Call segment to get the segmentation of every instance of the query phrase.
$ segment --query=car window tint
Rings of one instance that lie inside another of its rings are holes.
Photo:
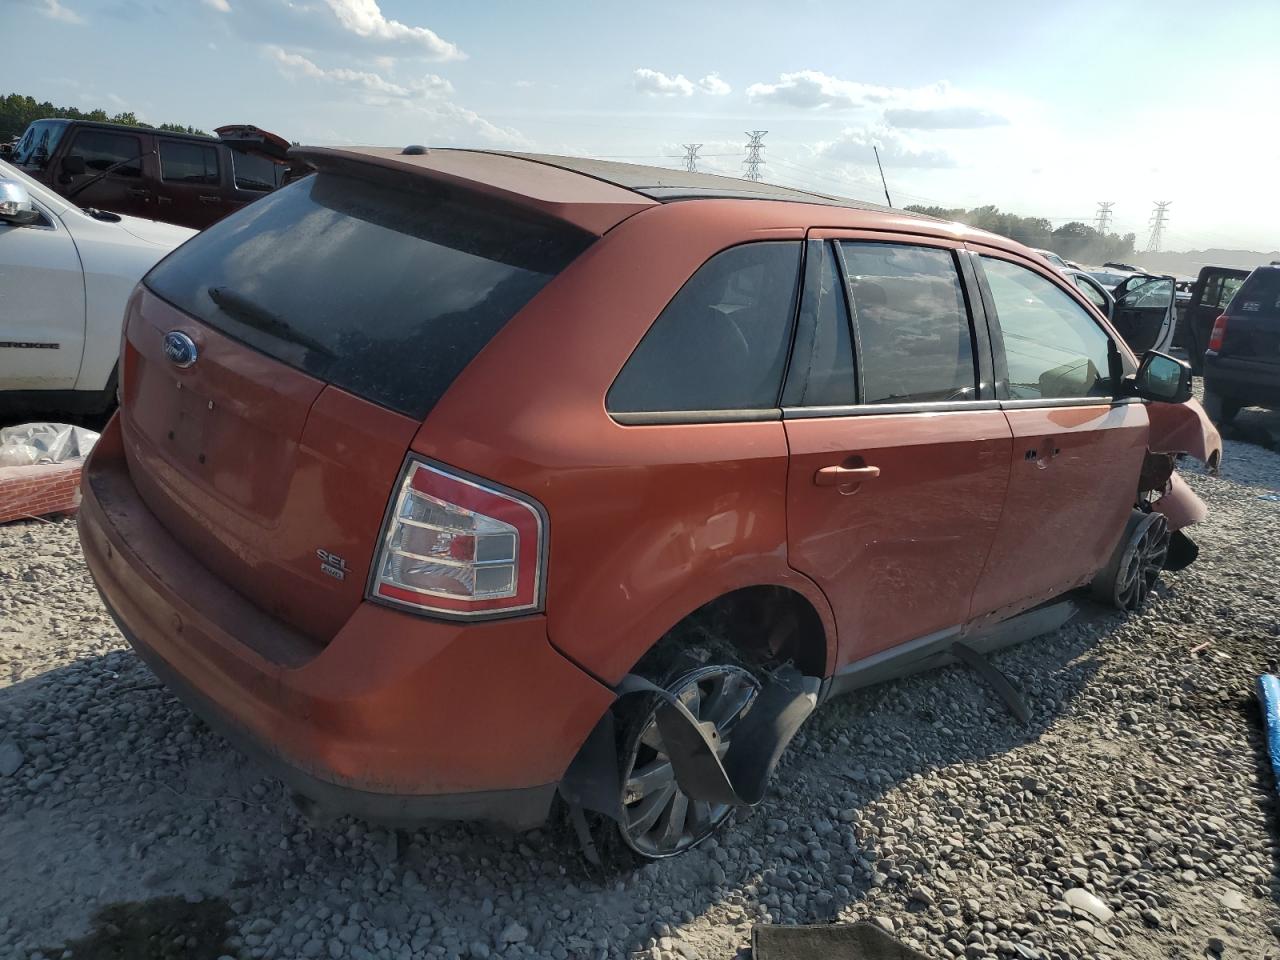
[[[1232,304],[1232,313],[1272,319],[1280,318],[1280,270],[1269,268],[1261,268],[1254,271],[1240,287],[1236,302]]]
[[[794,312],[801,241],[748,243],[719,253],[702,266],[666,306],[625,365],[608,393],[607,406],[611,412],[632,412],[764,409],[776,407]]]
[[[857,399],[848,309],[837,263],[831,243],[813,244],[821,249],[818,268],[807,280],[784,401],[784,406],[834,406],[855,404]]]
[[[202,231],[161,262],[143,280],[154,293],[195,318],[265,354],[370,401],[421,419],[461,372],[519,310],[591,243],[590,237],[565,224],[534,218],[469,193],[451,194],[419,189],[417,178],[380,177],[376,183],[324,171],[261,198],[241,212]]]
[[[132,161],[123,163],[111,172],[111,176],[140,178],[142,174],[140,156],[142,152],[141,142],[138,137],[106,131],[85,129],[77,134],[69,153],[83,157],[88,174],[100,173],[123,161]]]
[[[1080,305],[1064,291],[1034,271],[1007,261],[985,256],[982,260],[999,321],[1008,368],[1008,388],[1011,399],[1026,399],[1110,396],[1107,334]]]
[[[160,141],[159,152],[162,180],[172,182],[180,182],[206,184],[215,184],[219,183],[218,158],[216,148],[210,145],[169,141]]]
[[[972,332],[952,251],[904,244],[842,241],[861,353],[862,400],[863,404],[944,401],[976,397],[976,378]]]
[[[265,157],[233,149],[230,152],[235,185],[238,189],[269,191],[277,188],[281,184],[285,168],[283,164],[278,164]]]
[[[1216,302],[1218,308],[1225,309],[1235,295],[1243,284],[1245,278],[1225,276],[1221,278],[1221,286]]]

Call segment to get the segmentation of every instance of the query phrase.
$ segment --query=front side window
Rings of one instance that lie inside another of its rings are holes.
[[[142,146],[138,137],[106,131],[86,129],[79,131],[69,153],[83,157],[87,172],[95,175],[113,167],[112,176],[138,178],[142,176],[141,162]]]
[[[1085,277],[1077,275],[1073,277],[1076,287],[1096,306],[1105,314],[1107,310],[1107,300],[1100,287]]]
[[[690,278],[659,315],[614,382],[607,395],[607,408],[612,413],[679,412],[768,409],[777,407],[796,300],[801,241],[751,243],[731,248],[712,257]]]
[[[1219,309],[1225,309],[1243,284],[1245,277],[1221,276],[1217,278],[1219,285],[1213,305]]]
[[[217,151],[215,147],[200,144],[171,141],[160,141],[159,152],[162,180],[169,182],[176,182],[202,184],[218,184],[219,178]]]
[[[850,321],[842,278],[831,242],[820,243],[821,255],[816,274],[809,272],[783,403],[789,407],[845,406],[857,403],[856,383],[851,342]]]
[[[1077,302],[1054,284],[1026,267],[984,255],[981,259],[1000,324],[1008,370],[1008,388],[1010,399],[1109,397],[1112,393],[1109,375],[1107,334]]]
[[[861,354],[862,402],[868,404],[952,401],[977,398],[977,381],[972,333],[957,269],[952,251],[908,244],[841,241]]]
[[[1168,307],[1174,297],[1174,280],[1166,278],[1152,278],[1127,289],[1120,301],[1119,305],[1126,307],[1139,308]]]

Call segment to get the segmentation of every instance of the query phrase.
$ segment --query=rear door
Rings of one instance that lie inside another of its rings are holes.
[[[974,602],[973,617],[1006,617],[1089,581],[1107,561],[1125,525],[1137,494],[1137,483],[1147,445],[1148,421],[1144,405],[1134,400],[1115,400],[1109,355],[1109,332],[1052,272],[1018,255],[974,246],[984,300],[991,318],[997,394],[1013,436],[1012,467],[1004,512]]]
[[[97,207],[109,211],[157,220],[156,199],[151,180],[144,175],[144,161],[152,148],[150,135],[87,127],[74,129],[71,140],[62,154],[63,159],[74,156],[84,159],[84,174],[69,174],[59,167],[54,173],[56,188],[82,207]]]
[[[1191,301],[1187,309],[1188,350],[1194,370],[1199,373],[1202,367],[1204,354],[1214,322],[1225,310],[1248,276],[1250,271],[1228,268],[1205,267],[1201,272],[1193,288]]]
[[[225,172],[221,169],[221,152],[217,144],[157,137],[159,181],[157,204],[160,218],[168,222],[177,223],[197,229],[202,229],[222,218],[231,208],[224,196],[223,180]]]
[[[784,423],[790,448],[788,491],[788,537],[790,564],[818,582],[832,604],[840,640],[839,667],[920,638],[937,639],[955,631],[968,619],[972,595],[1000,520],[1010,468],[1011,433],[992,391],[990,355],[983,326],[975,323],[962,272],[969,268],[961,250],[944,241],[865,232],[815,230],[809,239],[802,315],[784,395]]]

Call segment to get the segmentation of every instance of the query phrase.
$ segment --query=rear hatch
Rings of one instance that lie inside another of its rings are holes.
[[[457,375],[507,322],[589,243],[590,236],[576,228],[416,176],[335,163],[331,168],[277,191],[196,236],[151,271],[130,303],[124,347],[122,421],[130,470],[141,496],[170,532],[211,570],[264,610],[321,642],[333,636],[360,602],[389,496],[415,431]]]
[[[1225,334],[1218,352],[1219,356],[1276,364],[1280,364],[1280,267],[1260,267],[1251,274],[1233,298],[1225,311],[1227,318]]]

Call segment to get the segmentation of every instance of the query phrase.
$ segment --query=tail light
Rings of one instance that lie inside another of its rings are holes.
[[[534,502],[483,481],[470,479],[418,460],[410,459],[402,470],[372,568],[368,593],[369,598],[427,613],[456,617],[498,616],[541,608],[546,526],[541,508]]]
[[[1216,353],[1221,350],[1225,337],[1228,320],[1228,316],[1224,314],[1217,317],[1215,321],[1208,341],[1207,350],[1210,352]]]

